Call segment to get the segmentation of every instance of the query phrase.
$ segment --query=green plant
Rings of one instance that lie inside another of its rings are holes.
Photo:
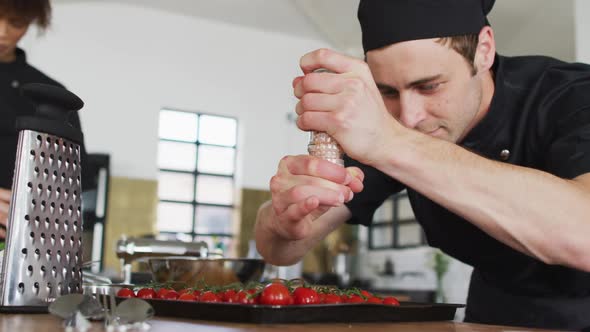
[[[433,252],[432,257],[431,264],[434,271],[436,275],[437,280],[437,284],[436,295],[437,302],[446,302],[446,297],[444,293],[442,282],[444,275],[447,273],[450,262],[450,258],[441,251],[437,249]]]

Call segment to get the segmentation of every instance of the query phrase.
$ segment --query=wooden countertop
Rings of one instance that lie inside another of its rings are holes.
[[[451,322],[400,323],[370,323],[336,324],[265,325],[225,323],[179,319],[157,318],[150,321],[151,327],[150,332],[194,332],[203,331],[226,332],[263,331],[283,331],[292,332],[303,331],[336,332],[340,331],[371,332],[379,331],[406,332],[422,332],[426,331],[439,332],[460,332],[475,331],[479,332],[518,331],[535,331],[540,332],[549,330],[530,329]],[[46,314],[0,314],[0,331],[37,332],[63,332],[62,322],[59,318]],[[94,323],[89,332],[105,331],[102,322]]]

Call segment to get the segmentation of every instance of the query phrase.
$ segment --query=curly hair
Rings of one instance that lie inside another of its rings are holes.
[[[25,18],[38,25],[41,29],[45,29],[50,25],[51,17],[51,5],[49,0],[0,0],[0,13],[6,13],[3,15],[11,15]]]

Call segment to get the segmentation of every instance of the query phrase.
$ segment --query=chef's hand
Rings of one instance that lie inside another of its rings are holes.
[[[336,139],[346,153],[352,158],[366,164],[382,156],[380,149],[387,149],[387,145],[391,143],[391,138],[402,126],[389,114],[367,64],[362,60],[346,56],[327,49],[319,49],[303,56],[300,61],[300,66],[303,71],[304,75],[294,79],[293,84],[295,96],[300,99],[296,107],[296,111],[299,116],[297,122],[299,128],[306,131],[313,130],[326,132]],[[332,72],[313,73],[321,67]]]
[[[8,220],[9,206],[11,198],[11,190],[0,188],[0,239],[4,239],[6,235],[6,225]]]
[[[286,156],[280,161],[277,173],[271,178],[270,187],[272,198],[272,208],[276,216],[273,220],[275,224],[273,228],[281,237],[291,240],[298,240],[306,238],[311,235],[313,222],[331,208],[341,206],[352,199],[354,195],[363,189],[363,183],[364,173],[357,167],[350,167],[346,168],[318,158],[307,155],[298,156]]]

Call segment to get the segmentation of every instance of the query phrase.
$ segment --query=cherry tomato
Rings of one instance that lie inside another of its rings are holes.
[[[322,302],[322,303],[327,304],[336,304],[341,303],[343,302],[341,297],[335,294],[325,294],[324,298]]]
[[[179,295],[178,300],[183,301],[197,301],[197,297],[191,292],[186,292],[184,293]]]
[[[193,291],[193,290],[189,288],[184,288],[186,289],[183,289],[178,292],[179,294],[179,296],[186,293],[192,293]]]
[[[320,302],[320,297],[316,291],[310,288],[300,287],[299,287],[293,292],[294,304],[300,305],[309,304],[319,304]]]
[[[369,297],[366,301],[367,303],[382,304],[383,302],[383,300],[377,297],[373,296]]]
[[[152,299],[157,298],[157,294],[154,290],[153,288],[142,288],[137,292],[137,296],[138,298],[147,299]]]
[[[122,288],[117,292],[116,296],[121,297],[126,297],[131,298],[135,297],[135,295],[134,291],[128,288]]]
[[[221,302],[221,300],[216,293],[215,293],[211,291],[208,291],[201,293],[198,299],[199,302],[210,302],[208,303],[217,302]]]
[[[374,296],[369,292],[365,290],[361,290],[361,295],[367,298],[370,298]]]
[[[265,286],[260,296],[260,303],[267,305],[289,305],[291,299],[291,295],[288,289],[285,285],[281,283],[275,282]]]
[[[179,295],[175,290],[168,290],[164,295],[163,299],[174,300],[178,299]]]
[[[235,300],[236,303],[245,304],[259,304],[258,297],[254,296],[254,293],[250,293],[249,291],[242,290],[237,293],[236,302]]]
[[[194,290],[192,294],[196,297],[198,298],[202,292],[200,291],[202,290]]]
[[[383,300],[383,304],[388,305],[399,306],[400,304],[398,300],[394,297],[390,297],[385,297]]]
[[[221,293],[220,299],[221,298],[223,302],[232,303],[236,302],[237,298],[237,293],[236,291],[232,289],[229,289]]]
[[[350,303],[363,303],[366,301],[360,296],[355,294],[347,297],[347,299],[343,302]]]
[[[157,298],[162,299],[164,299],[167,292],[171,291],[171,289],[165,288],[160,288],[157,292]]]

